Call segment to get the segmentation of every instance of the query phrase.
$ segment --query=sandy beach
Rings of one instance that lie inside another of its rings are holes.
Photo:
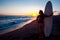
[[[17,29],[17,30],[6,33],[7,34],[0,35],[0,40],[41,40],[39,38],[39,34],[37,29],[38,25],[37,21],[35,20],[25,25],[21,28]],[[60,20],[59,22],[60,19],[59,18],[60,16],[54,16],[53,19],[53,25],[52,32],[49,38],[48,36],[48,39],[51,40],[59,40],[60,38],[60,30],[59,32],[60,28]],[[56,21],[56,19],[57,19],[57,20]]]

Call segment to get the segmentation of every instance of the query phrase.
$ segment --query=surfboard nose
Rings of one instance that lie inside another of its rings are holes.
[[[48,1],[47,4],[52,5],[51,1]]]
[[[51,3],[51,1],[46,2],[49,3]]]

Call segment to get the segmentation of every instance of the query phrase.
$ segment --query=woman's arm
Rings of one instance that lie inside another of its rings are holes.
[[[50,14],[52,15],[44,15],[45,17],[49,17],[53,15],[53,13]]]
[[[37,21],[39,17],[39,14],[36,19]]]
[[[51,16],[54,14],[52,12],[51,15],[48,16]]]

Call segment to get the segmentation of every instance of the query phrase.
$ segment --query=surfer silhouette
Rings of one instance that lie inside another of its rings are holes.
[[[44,34],[44,19],[45,17],[49,17],[53,15],[52,14],[50,15],[45,15],[42,10],[39,10],[39,15],[37,17],[38,26],[39,36],[43,39],[41,40],[45,39],[43,38]]]
[[[52,14],[50,15],[45,15],[41,9],[39,12],[39,14],[37,18],[38,23],[44,23],[44,19],[45,17],[49,17],[53,15]]]

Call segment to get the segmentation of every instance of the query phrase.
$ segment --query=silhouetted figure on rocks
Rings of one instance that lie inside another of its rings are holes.
[[[52,14],[50,15],[45,15],[41,9],[39,12],[39,14],[37,18],[38,26],[39,38],[43,40],[44,38],[44,19],[45,17],[49,17],[53,15]]]

